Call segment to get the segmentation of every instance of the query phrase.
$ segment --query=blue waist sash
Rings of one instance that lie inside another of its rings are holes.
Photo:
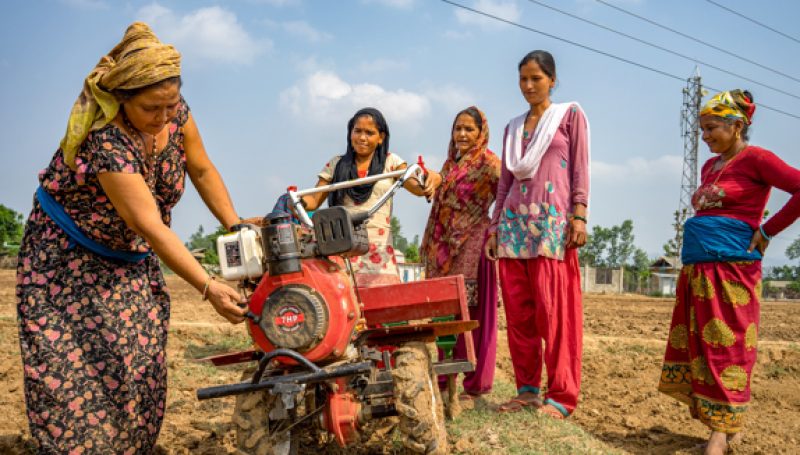
[[[97,242],[88,237],[76,224],[72,218],[68,215],[64,209],[41,185],[36,192],[36,196],[43,210],[70,238],[74,242],[80,245],[90,251],[106,258],[133,263],[138,263],[145,259],[150,253],[138,253],[127,251],[121,251],[112,249]]]
[[[702,216],[689,218],[684,224],[683,241],[681,259],[683,264],[690,264],[706,262],[727,262],[761,260],[763,255],[756,249],[751,252],[746,251],[749,247],[754,231],[747,223],[736,219],[718,216]]]

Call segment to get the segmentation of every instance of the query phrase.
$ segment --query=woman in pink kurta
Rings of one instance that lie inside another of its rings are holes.
[[[510,121],[505,132],[501,177],[487,245],[487,256],[499,258],[500,280],[507,321],[509,346],[514,369],[518,395],[498,409],[504,412],[513,412],[532,405],[553,418],[565,418],[576,408],[580,384],[582,341],[582,309],[577,248],[586,242],[585,227],[589,188],[589,129],[585,115],[577,103],[552,104],[548,95],[555,83],[555,64],[551,55],[544,51],[533,51],[519,64],[520,88],[530,107],[530,111]],[[544,401],[540,397],[543,362],[547,366],[548,382]]]

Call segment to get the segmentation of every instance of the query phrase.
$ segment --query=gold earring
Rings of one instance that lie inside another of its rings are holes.
[[[739,140],[741,135],[741,132],[737,130],[735,136],[737,140]]]

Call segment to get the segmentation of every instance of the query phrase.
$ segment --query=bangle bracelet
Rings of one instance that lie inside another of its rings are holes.
[[[573,220],[577,220],[582,221],[585,223],[588,223],[588,221],[585,217],[577,215],[573,215]]]
[[[212,281],[216,280],[216,276],[208,276],[210,277],[206,280],[202,293],[202,301],[203,301],[207,300],[208,296],[208,292],[210,285]]]
[[[770,236],[765,233],[763,225],[760,225],[759,228],[761,235],[768,241],[772,239],[772,236]]]

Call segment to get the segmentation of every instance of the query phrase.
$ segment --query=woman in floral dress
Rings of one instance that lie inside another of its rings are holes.
[[[749,91],[733,90],[717,94],[700,111],[700,123],[704,139],[714,156],[703,165],[700,186],[691,199],[696,213],[684,225],[684,237],[681,257],[683,264],[676,291],[676,300],[659,386],[660,391],[688,405],[691,414],[711,430],[705,454],[722,454],[727,450],[728,442],[741,432],[749,400],[752,374],[756,360],[760,313],[761,275],[761,260],[771,238],[790,226],[800,215],[800,171],[788,165],[771,151],[748,144],[748,131],[756,107]],[[788,202],[763,224],[766,204],[773,186],[792,194]]]
[[[189,108],[180,95],[180,54],[171,46],[162,44],[146,24],[136,22],[128,28],[122,41],[94,68],[71,112],[66,135],[47,168],[39,174],[39,185],[20,250],[17,272],[18,317],[27,410],[31,432],[41,453],[152,453],[165,411],[167,372],[165,355],[170,303],[158,258],[197,289],[220,314],[232,322],[241,322],[244,311],[236,305],[241,299],[236,291],[211,279],[170,229],[171,210],[181,197],[187,172],[214,215],[227,227],[239,221],[220,176],[207,157]]]
[[[398,156],[389,152],[389,142],[390,136],[388,126],[382,114],[375,108],[365,108],[358,111],[348,122],[347,151],[344,155],[334,157],[326,164],[318,175],[317,187],[407,168],[406,162]],[[396,283],[400,281],[391,236],[391,228],[392,200],[390,200],[368,220],[369,251],[365,256],[352,258],[358,284],[362,286]],[[394,182],[387,178],[374,183],[332,192],[307,195],[302,198],[302,203],[307,210],[316,210],[327,197],[329,206],[340,205],[350,207],[362,205],[369,208],[390,189]],[[441,180],[438,173],[430,171],[424,186],[415,178],[408,179],[403,186],[412,194],[430,197]]]
[[[490,221],[489,210],[495,199],[501,166],[499,158],[488,148],[489,126],[483,112],[473,106],[458,113],[453,124],[447,157],[440,174],[442,182],[436,192],[421,246],[421,255],[427,278],[462,275],[466,284],[470,318],[481,323],[472,333],[477,360],[474,371],[466,374],[463,383],[465,393],[459,398],[468,400],[491,391],[494,377],[497,328],[496,324],[498,291],[495,264],[487,259],[482,251]],[[453,354],[454,358],[466,358],[465,338],[459,335]]]

